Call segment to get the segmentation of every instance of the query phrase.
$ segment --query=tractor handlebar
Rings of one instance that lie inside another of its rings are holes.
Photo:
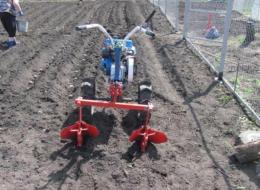
[[[151,30],[147,30],[145,33],[145,34],[154,38],[155,37],[155,33],[152,31]]]
[[[154,11],[146,18],[145,23],[148,23],[152,18],[156,12],[156,10],[152,10]]]
[[[76,26],[75,30],[76,29],[77,31],[81,31],[87,29],[97,28],[107,36],[105,37],[108,37],[111,41],[113,45],[114,43],[112,42],[114,42],[113,38],[111,36],[103,26],[99,24],[86,24],[88,25],[84,25]],[[153,37],[155,37],[155,33],[150,30],[151,29],[145,28],[142,26],[136,26],[133,30],[129,32],[123,40],[124,40],[124,44],[126,44],[127,40],[132,37],[135,33],[140,32],[142,32],[147,35]]]
[[[113,38],[111,36],[103,26],[99,24],[89,24],[85,25],[76,26],[76,28],[74,28],[78,31],[81,31],[86,29],[90,29],[97,28],[107,36],[105,37],[108,37],[113,43]]]

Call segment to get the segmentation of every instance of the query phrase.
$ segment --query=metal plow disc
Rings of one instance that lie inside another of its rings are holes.
[[[155,130],[151,128],[142,127],[132,132],[131,137],[130,135],[129,140],[132,142],[137,140],[141,140],[140,144],[141,148],[141,151],[144,152],[147,146],[148,142],[155,143],[157,144],[166,142],[168,140],[166,135],[162,132]]]
[[[100,133],[98,129],[94,126],[86,123],[82,121],[79,121],[75,124],[70,126],[63,129],[60,133],[60,137],[63,139],[69,139],[73,137],[76,137],[78,147],[82,145],[84,136],[88,134],[89,135],[92,137],[97,137]]]
[[[92,137],[96,137],[99,136],[100,132],[99,131],[95,126],[87,124],[83,124],[85,125],[84,128],[87,129],[86,133]]]
[[[129,138],[129,141],[132,142],[138,140],[141,136],[141,135],[143,132],[142,133],[143,129],[144,128],[140,128],[138,129],[133,131]]]
[[[63,129],[62,130],[60,133],[60,134],[61,139],[69,139],[75,136],[75,132],[72,131],[79,129],[77,128],[79,128],[78,124],[79,125],[78,123],[75,124],[70,126]]]
[[[147,129],[149,130],[148,134],[150,134],[149,137],[149,141],[152,141],[150,142],[158,144],[166,142],[168,140],[166,135],[164,135],[166,134],[160,131],[154,130],[150,128],[151,129]]]

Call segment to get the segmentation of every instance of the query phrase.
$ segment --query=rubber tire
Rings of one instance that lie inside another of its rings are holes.
[[[134,68],[135,70],[134,65],[134,58],[133,57],[129,57],[128,59],[127,57],[127,69],[128,73],[127,71],[128,75],[127,78],[129,83],[133,82],[134,74]]]
[[[151,103],[152,95],[152,86],[150,81],[146,80],[139,83],[138,88],[138,103],[141,104],[145,104],[147,105],[150,101]],[[137,119],[138,117],[138,125],[140,125],[140,126],[144,124],[147,116],[146,113],[147,112],[138,112]],[[152,115],[148,116],[151,117],[151,116]]]
[[[147,80],[148,81],[141,81],[143,82],[139,83],[138,88],[138,103],[141,104],[148,104],[148,102],[150,102],[152,98],[152,87],[151,82]]]
[[[86,78],[86,80],[85,78],[81,84],[81,97],[84,99],[89,99],[94,100],[95,98],[96,91],[96,87],[95,78]],[[90,112],[92,116],[94,112],[94,107],[90,106]]]

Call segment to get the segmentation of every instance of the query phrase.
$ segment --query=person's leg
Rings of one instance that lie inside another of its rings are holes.
[[[0,19],[3,26],[6,31],[7,31],[7,25],[5,17],[5,13],[1,12],[0,15]]]
[[[2,13],[1,16],[1,20],[3,25],[7,32],[9,36],[9,37],[8,41],[3,44],[8,48],[10,48],[16,45],[17,43],[15,38],[16,34],[16,17],[9,13]]]
[[[16,32],[16,20],[15,16],[14,16],[9,13],[2,13],[1,16],[1,20],[3,25],[9,36],[9,41],[13,41],[15,40]]]

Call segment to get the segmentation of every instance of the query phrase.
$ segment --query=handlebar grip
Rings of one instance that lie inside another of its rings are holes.
[[[149,30],[146,30],[145,34],[150,36],[154,38],[155,37],[155,33]]]
[[[156,10],[152,10],[154,11],[146,18],[145,23],[149,22],[152,18],[156,12]]]

